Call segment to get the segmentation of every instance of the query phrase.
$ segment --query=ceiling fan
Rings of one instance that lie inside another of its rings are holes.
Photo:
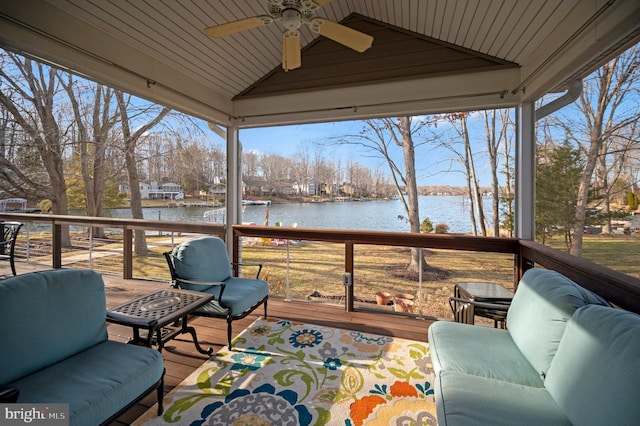
[[[304,23],[313,31],[343,45],[359,52],[363,52],[372,46],[373,37],[343,25],[315,16],[315,12],[321,7],[327,4],[332,0],[267,0],[268,4],[269,15],[262,15],[238,20],[206,28],[203,32],[211,37],[217,38],[269,24],[275,21],[281,22],[285,29],[283,34],[282,66],[285,71],[292,70],[301,66],[301,52],[299,27]]]

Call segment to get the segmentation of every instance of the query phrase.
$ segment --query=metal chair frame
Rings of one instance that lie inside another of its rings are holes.
[[[3,238],[0,242],[0,261],[9,261],[13,276],[17,276],[15,265],[15,247],[18,235],[19,232],[23,224],[19,222],[5,221],[0,223],[0,234]]]
[[[219,300],[215,300],[222,307],[226,310],[226,315],[204,314],[205,313],[194,312],[193,315],[203,316],[215,318],[225,318],[227,322],[227,328],[228,348],[232,349],[232,321],[244,318],[261,305],[264,304],[264,317],[267,318],[267,309],[268,295],[243,312],[235,316],[231,315],[231,309],[226,307],[221,300],[223,295],[226,283],[222,282],[199,282],[183,279],[177,275],[173,261],[172,252],[165,252],[164,255],[170,270],[171,278],[171,286],[175,288],[182,288],[181,283],[192,284],[198,284],[210,286],[213,285],[220,285],[221,289],[220,293]],[[255,278],[258,279],[263,265],[261,264],[230,263],[233,267],[233,271],[237,271],[239,266],[258,266],[258,271]]]

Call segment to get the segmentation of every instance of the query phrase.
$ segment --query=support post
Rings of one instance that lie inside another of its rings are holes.
[[[62,268],[61,253],[62,255],[62,225],[54,222],[52,226],[52,266],[54,269],[58,269]]]
[[[345,291],[346,299],[345,308],[348,313],[354,311],[354,303],[353,299],[354,295],[354,281],[354,243],[348,240],[345,244],[345,272],[343,276],[345,281]]]
[[[124,257],[123,262],[123,279],[133,279],[133,237],[134,235],[133,230],[127,227],[124,227],[123,232],[123,253]]]
[[[237,127],[233,126],[227,128],[226,136],[227,156],[227,172],[226,195],[226,231],[225,240],[227,243],[230,258],[232,258],[233,231],[232,225],[241,223],[242,187],[241,149],[239,141],[239,131]]]
[[[528,101],[520,104],[516,110],[516,126],[517,130],[516,153],[515,209],[515,236],[522,239],[535,240],[535,197],[536,181],[535,177],[536,167],[535,108],[534,102]]]

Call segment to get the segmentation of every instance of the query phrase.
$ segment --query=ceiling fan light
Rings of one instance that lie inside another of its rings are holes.
[[[281,16],[281,20],[284,27],[288,30],[292,31],[297,30],[300,26],[302,22],[301,15],[299,11],[295,9],[290,8],[282,11]]]

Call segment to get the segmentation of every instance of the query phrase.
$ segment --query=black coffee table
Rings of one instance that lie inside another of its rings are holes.
[[[207,303],[212,299],[212,295],[200,292],[169,288],[152,292],[115,307],[107,310],[107,321],[118,324],[133,327],[133,339],[128,343],[144,345],[150,347],[155,343],[161,352],[165,343],[179,335],[187,333],[191,334],[196,349],[201,353],[208,355],[212,355],[213,349],[204,350],[198,342],[195,329],[187,324],[189,314]]]

